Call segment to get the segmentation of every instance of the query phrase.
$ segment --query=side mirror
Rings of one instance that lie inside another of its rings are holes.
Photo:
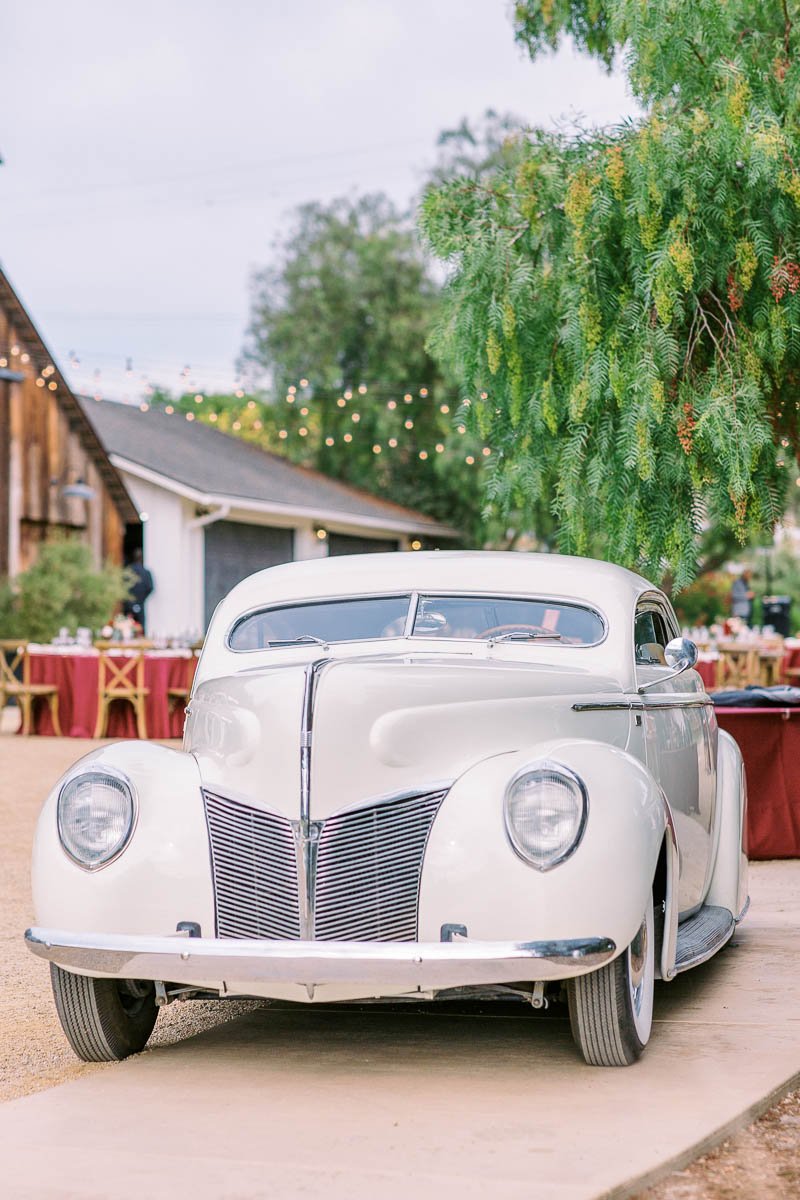
[[[669,642],[664,651],[666,664],[674,669],[677,673],[695,667],[698,657],[698,649],[695,643],[686,638],[678,637]]]
[[[638,691],[639,695],[651,688],[657,688],[687,670],[695,666],[698,658],[698,650],[696,645],[687,638],[680,637],[674,639],[665,647],[664,656],[666,665],[672,669],[670,674],[651,681],[639,687]]]

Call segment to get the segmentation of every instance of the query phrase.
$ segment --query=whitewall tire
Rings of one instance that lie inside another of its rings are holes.
[[[636,935],[623,954],[599,970],[569,981],[568,994],[570,1021],[574,1039],[587,1063],[599,1066],[627,1066],[639,1059],[649,1039],[652,1027],[655,969],[654,907],[650,902]]]

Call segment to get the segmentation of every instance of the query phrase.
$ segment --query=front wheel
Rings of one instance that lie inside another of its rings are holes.
[[[125,981],[76,975],[51,963],[51,981],[57,1012],[64,1032],[77,1056],[85,1061],[95,1062],[121,1060],[143,1049],[153,1029],[158,1012],[153,984],[148,981]]]
[[[626,951],[610,963],[596,971],[569,981],[568,994],[570,1021],[573,1037],[587,1063],[598,1066],[628,1066],[640,1057],[649,1039],[652,1025],[655,969],[654,921],[653,904],[649,903],[640,928]]]

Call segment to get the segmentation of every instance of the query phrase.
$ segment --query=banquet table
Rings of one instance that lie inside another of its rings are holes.
[[[742,751],[748,783],[748,809],[747,828],[748,854],[751,859],[789,858],[800,857],[800,708],[755,708],[717,707],[716,714],[719,726],[733,736]]]
[[[40,649],[29,647],[30,679],[31,683],[53,683],[58,687],[60,724],[65,737],[93,738],[98,710],[99,655],[96,651],[73,648],[66,652],[46,647]],[[157,739],[180,738],[183,732],[184,706],[176,703],[173,713],[169,712],[168,688],[189,686],[194,656],[190,650],[145,651],[144,667],[145,687],[149,690],[145,702],[146,722],[148,737]],[[134,709],[129,702],[116,700],[111,705],[106,736],[114,738],[133,738],[137,736]],[[35,710],[34,733],[42,735],[54,734],[49,707],[40,703]]]

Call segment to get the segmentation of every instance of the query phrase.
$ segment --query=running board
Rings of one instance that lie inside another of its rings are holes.
[[[698,912],[680,924],[678,930],[675,969],[678,973],[689,969],[707,960],[728,941],[734,931],[736,923],[732,914],[726,908],[715,906],[703,906]]]

